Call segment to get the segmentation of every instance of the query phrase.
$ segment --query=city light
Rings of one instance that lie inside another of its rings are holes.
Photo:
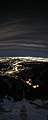
[[[33,88],[38,88],[40,86],[38,85],[33,85]]]

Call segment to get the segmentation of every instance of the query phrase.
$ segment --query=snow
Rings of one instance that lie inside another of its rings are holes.
[[[8,97],[5,98],[3,104],[1,101],[0,104],[0,120],[47,120],[48,113],[48,109],[39,108],[39,110],[36,105],[36,104],[41,105],[42,105],[42,101],[38,99],[34,101],[30,101],[25,99],[25,98],[20,101],[16,102],[14,102],[12,98],[11,98],[10,102],[7,98]],[[2,110],[1,112],[1,108],[2,106]],[[44,102],[45,104],[45,101]]]

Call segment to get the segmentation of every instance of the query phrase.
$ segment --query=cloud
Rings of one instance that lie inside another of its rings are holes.
[[[38,47],[42,48],[46,48],[46,46],[41,44],[28,44],[24,43],[23,45],[22,43],[22,46],[31,47],[37,47],[40,48]]]
[[[32,19],[34,18],[30,17],[32,18],[15,18],[9,21],[7,21],[1,24],[0,27],[0,40],[2,40],[7,39],[5,40],[12,38],[13,37],[14,39],[14,35],[16,38],[16,36],[20,37],[19,36],[21,37],[19,38],[27,36],[25,37],[28,38],[28,37],[34,39],[34,40],[37,39],[48,40],[48,31],[47,33],[48,29],[48,25],[47,24],[43,24],[43,22],[41,25],[39,21],[38,23],[36,19],[35,23]]]
[[[28,56],[28,52],[30,54],[32,54],[32,49],[34,54],[36,53],[36,49],[38,54],[38,50],[43,51],[42,54],[46,54],[45,50],[46,51],[47,50],[48,52],[48,27],[47,23],[44,24],[43,22],[41,25],[40,21],[36,20],[35,21],[35,17],[32,21],[32,17],[29,18],[15,18],[11,20],[6,21],[1,24],[0,25],[0,54],[6,53],[7,54],[6,52],[8,52],[9,55],[11,53],[10,50],[14,53],[14,51],[18,51],[17,53],[21,55],[22,53],[25,54],[25,51]],[[27,53],[26,51],[24,50],[27,50]]]
[[[42,44],[31,44],[25,43],[21,42],[23,43],[18,42],[20,43],[11,42],[13,43],[9,42],[10,43],[6,42],[2,42],[4,43],[0,43],[0,49],[11,49],[24,47],[25,49],[27,46],[28,50],[30,48],[47,48],[47,46]]]

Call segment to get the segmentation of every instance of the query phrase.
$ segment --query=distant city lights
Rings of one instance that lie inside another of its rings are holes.
[[[38,85],[33,85],[33,88],[38,88],[40,86]]]

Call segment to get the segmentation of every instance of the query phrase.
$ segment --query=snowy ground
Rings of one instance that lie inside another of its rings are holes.
[[[14,102],[12,98],[9,102],[9,100],[6,99],[8,98],[4,99],[4,102],[0,102],[0,120],[48,120],[48,108],[47,104],[48,106],[48,101],[46,101],[42,102],[42,101],[38,99],[34,101],[29,101],[25,99],[21,100],[23,101],[18,102]]]

